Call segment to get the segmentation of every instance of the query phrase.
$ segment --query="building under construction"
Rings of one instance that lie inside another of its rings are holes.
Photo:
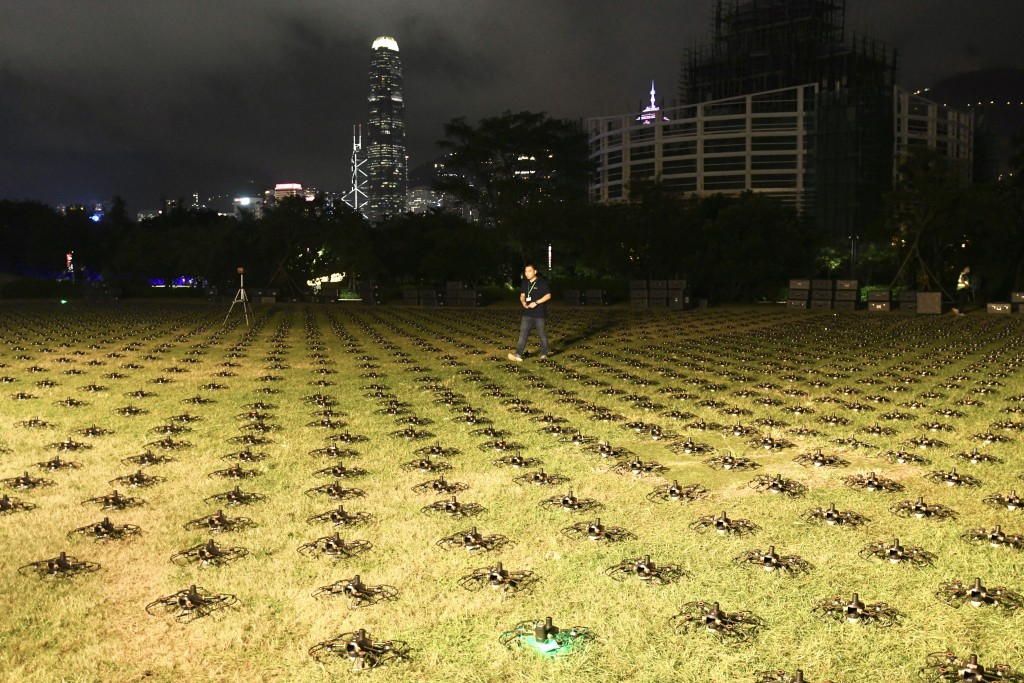
[[[713,36],[710,44],[686,52],[682,66],[679,93],[681,103],[692,103],[782,89],[803,84],[817,84],[815,130],[810,137],[807,163],[814,180],[805,184],[814,189],[805,206],[819,227],[830,232],[853,234],[862,226],[878,217],[882,195],[892,187],[894,147],[893,100],[897,66],[896,50],[860,35],[847,38],[845,27],[845,0],[715,0],[713,15]]]

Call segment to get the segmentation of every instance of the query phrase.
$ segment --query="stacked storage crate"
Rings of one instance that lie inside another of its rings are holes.
[[[867,296],[868,300],[868,310],[872,312],[888,312],[892,309],[891,302],[891,290],[886,289],[884,290],[875,290],[869,291]]]
[[[836,280],[833,302],[833,309],[838,310],[852,311],[857,309],[859,291],[858,280]]]
[[[1012,292],[1011,295],[1011,302],[1013,305],[1013,312],[1018,313],[1024,313],[1024,292]]]
[[[632,280],[630,283],[630,305],[634,308],[648,308],[648,288],[646,280]]]
[[[832,307],[833,291],[833,281],[829,279],[817,279],[811,281],[811,285],[810,308],[814,310],[830,310]]]
[[[687,310],[690,306],[690,292],[687,287],[685,280],[668,280],[668,305],[671,310]]]
[[[793,279],[789,281],[789,288],[787,306],[788,308],[807,309],[810,296],[811,281],[803,279]]]
[[[586,289],[581,300],[581,305],[592,306],[608,306],[608,301],[607,292],[600,289]]]
[[[382,302],[379,285],[374,282],[367,282],[358,284],[357,291],[364,305],[380,305]]]
[[[899,310],[903,312],[915,313],[917,310],[917,298],[918,292],[915,290],[905,290],[900,292],[898,296],[899,304]]]

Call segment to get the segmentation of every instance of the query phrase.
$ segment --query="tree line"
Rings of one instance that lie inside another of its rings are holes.
[[[631,201],[603,206],[586,201],[590,173],[586,135],[576,124],[529,112],[507,113],[472,124],[456,118],[444,130],[445,172],[436,184],[447,210],[397,216],[373,225],[344,204],[289,198],[268,209],[262,219],[225,217],[203,209],[176,208],[156,218],[134,223],[118,197],[98,223],[80,210],[60,214],[40,202],[0,200],[0,272],[24,278],[53,278],[62,270],[66,251],[93,277],[136,292],[153,280],[195,275],[212,283],[230,283],[238,266],[247,267],[247,284],[302,293],[311,278],[342,272],[354,280],[420,287],[457,279],[479,286],[513,283],[528,260],[545,271],[551,253],[551,279],[565,287],[616,287],[634,279],[686,279],[694,293],[718,301],[748,301],[777,298],[790,277],[858,277],[864,282],[929,289],[952,282],[962,265],[971,265],[993,297],[1024,284],[1024,171],[994,185],[962,186],[947,162],[924,149],[906,159],[886,203],[885,220],[863,228],[853,251],[850,236],[820,235],[804,215],[764,194],[685,196],[667,190],[656,179],[630,187]],[[462,209],[470,209],[477,220],[468,222]],[[1019,170],[1024,164],[1024,153],[1013,160]]]

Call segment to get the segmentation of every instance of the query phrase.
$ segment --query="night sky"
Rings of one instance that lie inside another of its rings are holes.
[[[365,119],[368,63],[373,38],[389,34],[398,40],[404,70],[407,132],[411,168],[434,158],[445,121],[463,114],[473,121],[509,110],[545,111],[556,116],[584,117],[625,113],[642,107],[652,78],[669,105],[675,99],[681,53],[710,38],[712,0],[520,0],[500,2],[492,0],[183,0],[0,0],[0,199],[38,199],[51,204],[127,198],[130,212],[158,207],[160,197],[236,195],[288,180],[331,191],[347,190],[352,125]],[[900,83],[914,90],[956,73],[995,66],[1024,66],[1024,2],[1013,0],[848,0],[847,27],[894,44],[900,51]]]

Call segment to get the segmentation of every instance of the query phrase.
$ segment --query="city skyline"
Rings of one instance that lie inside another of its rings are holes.
[[[161,3],[111,1],[99,5],[13,0],[0,9],[0,197],[59,203],[125,197],[132,212],[157,206],[159,198],[241,192],[286,181],[343,192],[348,188],[351,126],[365,120],[366,45],[376,36],[391,35],[401,44],[408,102],[407,135],[411,169],[434,158],[445,121],[464,115],[471,121],[507,110],[545,111],[554,116],[583,118],[643,109],[652,77],[667,106],[675,99],[682,52],[708,40],[712,0],[649,2],[639,6],[616,2],[566,3],[553,6],[528,1],[511,7],[491,2],[332,4],[313,2],[292,8],[262,1],[170,8]],[[989,66],[1024,67],[1024,47],[1013,36],[1024,14],[1020,4],[1001,0],[970,8],[941,0],[905,2],[894,8],[881,0],[849,1],[847,31],[868,32],[899,49],[899,82],[911,89],[928,87],[946,76]]]

